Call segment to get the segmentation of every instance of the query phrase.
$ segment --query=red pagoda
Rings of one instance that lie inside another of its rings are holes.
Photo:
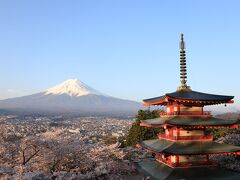
[[[233,103],[233,96],[227,96],[210,94],[194,91],[186,84],[187,75],[185,49],[183,34],[181,34],[180,51],[180,75],[181,83],[176,92],[166,94],[162,96],[143,100],[145,106],[165,106],[165,112],[161,112],[159,118],[142,121],[141,126],[155,128],[163,128],[165,132],[158,134],[158,139],[144,141],[136,146],[147,150],[153,153],[154,158],[147,159],[143,160],[136,165],[137,170],[145,174],[152,179],[240,179],[240,174],[220,168],[217,163],[209,159],[209,155],[217,155],[240,154],[240,147],[231,145],[217,143],[213,141],[213,136],[205,134],[207,129],[228,128],[237,128],[237,124],[238,120],[225,120],[213,117],[209,111],[204,111],[204,106],[222,104]]]

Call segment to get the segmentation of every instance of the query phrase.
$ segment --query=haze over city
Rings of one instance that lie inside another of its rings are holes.
[[[74,1],[70,3],[63,1],[40,1],[36,2],[30,1],[2,1],[0,8],[0,20],[1,24],[0,35],[0,57],[1,61],[0,72],[0,99],[3,99],[37,93],[71,78],[77,78],[98,90],[116,97],[139,101],[146,97],[157,96],[167,92],[174,92],[180,83],[179,76],[179,36],[182,31],[185,35],[188,72],[188,83],[194,90],[212,93],[235,95],[236,104],[239,105],[238,100],[240,96],[240,86],[236,78],[240,76],[238,55],[240,38],[239,33],[240,27],[239,23],[238,1],[201,1],[197,2],[187,1],[178,1],[164,2],[154,1],[150,3],[146,1],[123,1],[119,2],[107,1]]]

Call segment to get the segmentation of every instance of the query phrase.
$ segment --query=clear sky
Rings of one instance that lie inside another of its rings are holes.
[[[175,91],[179,83],[179,41],[181,32],[185,33],[188,73],[188,84],[194,90],[212,93],[235,95],[237,103],[240,96],[240,54],[240,1],[226,0],[203,0],[199,1],[187,0],[170,0],[166,1],[154,0],[94,0],[64,0],[0,0],[0,99],[36,93],[70,78],[77,78],[96,89],[113,96],[140,101],[144,98],[162,95],[167,92]]]

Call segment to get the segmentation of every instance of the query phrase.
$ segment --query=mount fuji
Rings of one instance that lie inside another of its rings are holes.
[[[124,116],[129,116],[133,115],[142,107],[140,103],[133,101],[112,97],[96,90],[76,79],[69,79],[58,85],[50,88],[43,92],[27,96],[20,97],[3,100],[0,101],[0,110],[6,110],[12,112],[31,114],[62,114],[81,115],[85,116],[96,115],[101,115]]]

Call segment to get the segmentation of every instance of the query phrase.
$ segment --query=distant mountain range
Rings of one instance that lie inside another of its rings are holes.
[[[76,79],[70,79],[54,87],[50,88],[43,92],[27,96],[20,97],[3,100],[0,101],[0,112],[3,111],[20,113],[33,114],[65,114],[82,115],[86,116],[95,115],[130,116],[135,115],[138,110],[142,107],[141,103],[129,100],[121,99],[109,96],[98,91],[92,88],[80,81]]]
[[[240,113],[234,112],[230,113],[225,113],[217,115],[216,117],[223,119],[229,119],[227,120],[232,119],[239,119],[240,121]]]

